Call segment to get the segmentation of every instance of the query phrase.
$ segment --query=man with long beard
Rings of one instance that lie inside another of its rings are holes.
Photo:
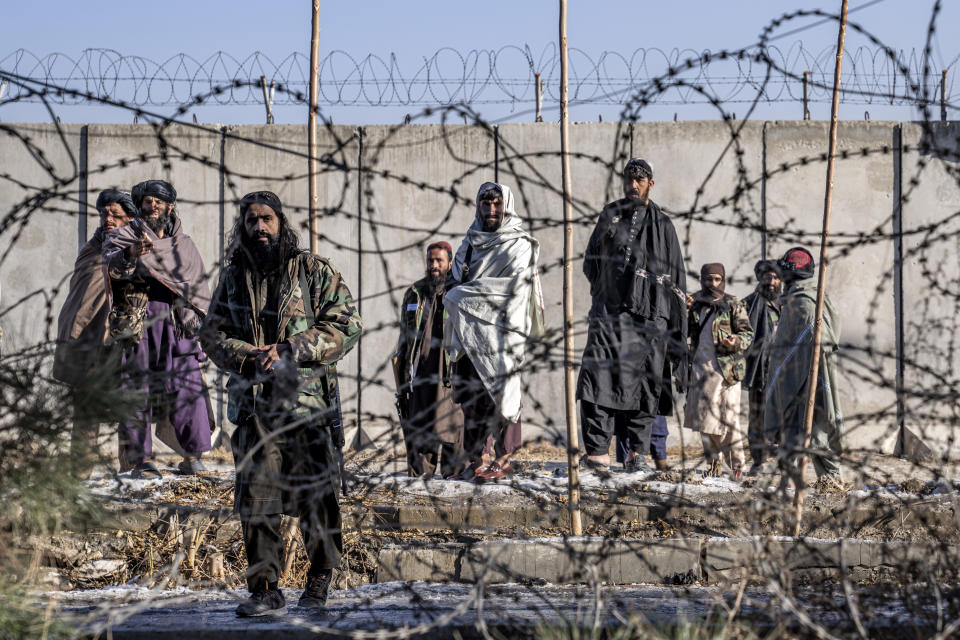
[[[454,284],[450,279],[452,248],[446,241],[431,243],[427,248],[425,277],[416,282],[405,291],[400,308],[400,336],[393,360],[398,400],[407,454],[409,476],[432,476],[438,467],[437,455],[440,451],[439,465],[442,478],[451,477],[463,471],[463,414],[444,381],[451,379],[449,357],[442,347],[444,316],[443,298],[448,288]]]
[[[758,282],[756,290],[743,300],[754,331],[754,340],[746,354],[746,370],[742,385],[749,390],[749,415],[748,438],[752,464],[749,475],[755,475],[760,472],[771,444],[765,438],[763,423],[763,414],[765,383],[768,375],[769,349],[774,337],[780,316],[780,305],[779,298],[782,292],[781,272],[775,261],[761,260],[755,264],[754,272]]]
[[[103,256],[111,282],[112,303],[109,319],[109,336],[122,350],[122,377],[124,389],[141,394],[141,405],[134,418],[121,422],[119,431],[121,471],[131,470],[136,478],[144,475],[161,476],[160,471],[149,459],[152,455],[151,426],[165,418],[169,420],[184,459],[178,467],[181,474],[194,474],[204,470],[199,457],[211,448],[211,412],[207,389],[200,367],[201,354],[196,336],[210,300],[206,271],[194,241],[184,232],[175,206],[176,192],[168,182],[150,179],[135,185],[131,193],[134,204],[139,208],[139,217],[107,236]]]
[[[455,257],[452,273],[458,284],[446,293],[444,305],[448,318],[444,326],[444,346],[455,365],[452,380],[455,401],[460,402],[464,415],[464,448],[475,482],[485,482],[504,478],[515,472],[508,458],[521,444],[522,369],[526,361],[529,341],[543,336],[543,303],[538,270],[539,242],[523,228],[520,216],[516,213],[512,191],[505,185],[488,182],[481,185],[476,196],[475,217]],[[486,465],[483,459],[488,437],[493,437],[494,459]]]
[[[649,197],[654,184],[652,167],[640,158],[631,158],[621,172],[624,198],[605,205],[588,243],[582,268],[590,284],[592,304],[588,317],[588,332],[576,394],[580,401],[583,442],[587,455],[583,462],[586,467],[605,471],[610,463],[609,448],[611,438],[617,434],[618,446],[623,446],[623,465],[629,472],[650,470],[645,458],[650,447],[651,429],[656,416],[673,413],[672,379],[681,382],[686,361],[686,316],[684,302],[686,283],[683,257],[673,223]]]
[[[129,193],[113,189],[106,189],[99,194],[96,203],[100,224],[89,241],[81,249],[76,260],[67,295],[58,317],[58,337],[54,355],[53,376],[70,387],[74,412],[74,425],[71,441],[71,463],[79,475],[86,476],[95,462],[97,430],[98,424],[113,417],[114,404],[109,399],[109,393],[116,386],[117,354],[107,343],[110,282],[103,270],[102,248],[107,234],[131,222],[138,213]]]
[[[278,196],[266,190],[246,194],[241,201],[229,251],[201,338],[209,357],[229,375],[229,418],[237,427],[231,438],[236,468],[234,507],[240,518],[248,566],[246,577],[251,596],[236,609],[238,617],[273,615],[284,612],[287,604],[278,586],[284,544],[280,514],[297,516],[310,565],[300,607],[322,610],[343,549],[339,495],[338,449],[343,443],[336,364],[358,343],[362,328],[356,303],[339,273],[327,259],[299,249],[296,233],[288,222]]]

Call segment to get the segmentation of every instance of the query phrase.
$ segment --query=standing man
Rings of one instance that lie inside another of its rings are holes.
[[[226,261],[201,338],[213,362],[229,374],[229,419],[237,426],[231,438],[236,468],[234,507],[240,518],[248,566],[246,578],[251,597],[240,604],[235,613],[243,617],[284,613],[286,602],[278,587],[283,549],[281,514],[297,516],[310,563],[305,590],[299,602],[301,607],[322,608],[343,549],[339,495],[338,448],[343,446],[336,364],[358,343],[362,323],[354,300],[339,273],[328,260],[299,249],[297,236],[284,214],[280,199],[270,191],[257,191],[243,196]]]
[[[107,236],[103,255],[111,282],[112,304],[109,320],[109,337],[121,348],[124,386],[141,394],[141,404],[134,418],[122,422],[119,429],[121,471],[132,470],[135,477],[146,475],[161,476],[159,469],[148,459],[152,454],[151,425],[168,417],[184,457],[178,468],[181,474],[193,474],[204,470],[199,457],[211,448],[211,412],[207,389],[200,367],[201,354],[196,336],[209,304],[210,295],[205,267],[194,242],[183,230],[175,205],[176,192],[171,184],[160,180],[151,180],[134,185],[131,198],[139,210],[139,217]]]
[[[69,289],[58,319],[58,338],[54,353],[53,376],[70,387],[74,412],[74,427],[71,440],[71,462],[80,476],[87,476],[95,462],[98,423],[111,416],[115,404],[111,399],[118,373],[118,358],[115,350],[107,346],[110,282],[104,271],[102,251],[106,234],[126,225],[136,217],[137,211],[129,193],[107,188],[99,194],[96,203],[100,224],[89,241],[80,250],[69,285]]]
[[[790,248],[778,262],[786,289],[781,301],[781,315],[775,336],[769,351],[769,374],[766,384],[764,423],[767,438],[772,440],[781,434],[779,460],[784,476],[800,487],[799,460],[803,448],[805,435],[803,422],[808,390],[811,357],[820,358],[811,437],[811,454],[818,479],[826,476],[843,486],[839,459],[843,448],[843,424],[836,364],[840,333],[839,319],[828,296],[824,300],[821,349],[817,355],[812,352],[817,290],[812,253],[801,247]]]
[[[672,222],[649,197],[654,183],[652,169],[643,159],[631,158],[622,171],[624,198],[606,205],[588,242],[583,268],[590,285],[592,304],[588,318],[588,334],[576,393],[581,403],[581,419],[584,445],[587,455],[583,462],[589,468],[606,469],[611,461],[608,454],[611,436],[622,434],[625,448],[624,466],[628,471],[649,470],[645,457],[650,447],[652,425],[657,414],[665,415],[672,411],[671,377],[682,382],[686,351],[685,274],[681,249]]]
[[[503,478],[514,473],[508,456],[521,445],[522,368],[525,364],[528,340],[542,337],[544,331],[541,287],[538,272],[539,242],[522,227],[522,222],[515,210],[513,192],[504,185],[486,182],[477,191],[475,217],[455,257],[452,273],[457,285],[447,292],[443,302],[448,318],[444,326],[444,345],[454,363],[453,382],[454,400],[461,405],[464,415],[464,449],[475,479],[480,482]],[[493,437],[495,459],[488,465],[483,464],[482,457],[488,435]]]
[[[758,283],[756,290],[745,298],[744,302],[754,333],[754,340],[746,355],[746,372],[742,383],[749,391],[749,415],[748,438],[752,464],[749,475],[755,475],[760,472],[770,446],[764,435],[763,414],[765,384],[768,373],[769,352],[776,330],[780,315],[780,305],[779,298],[782,292],[781,272],[775,261],[761,260],[756,263],[754,270]]]
[[[449,357],[443,349],[444,299],[447,289],[456,284],[449,279],[452,263],[452,248],[446,241],[429,244],[426,256],[426,275],[405,291],[400,310],[400,336],[393,360],[398,399],[407,454],[409,476],[432,476],[438,467],[437,455],[439,449],[441,477],[451,477],[463,471],[463,413],[454,401],[452,391],[443,382],[451,379]]]
[[[702,265],[700,277],[701,290],[688,299],[688,333],[690,337],[691,365],[684,417],[684,427],[700,432],[704,455],[709,467],[708,474],[718,478],[721,474],[721,460],[725,461],[735,480],[741,479],[744,460],[744,439],[740,427],[740,383],[744,375],[746,366],[744,354],[753,341],[753,332],[744,302],[725,292],[725,266],[720,263],[710,263]]]

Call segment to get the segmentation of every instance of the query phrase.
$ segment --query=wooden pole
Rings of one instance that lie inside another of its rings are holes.
[[[812,356],[807,378],[808,382],[804,416],[804,442],[800,465],[800,473],[797,483],[794,499],[794,536],[799,536],[801,523],[804,497],[803,480],[808,461],[806,453],[811,444],[812,426],[819,370],[827,262],[827,254],[831,213],[838,126],[838,116],[841,76],[848,8],[848,0],[842,0],[835,67],[828,148],[824,209],[820,250],[817,295],[815,312]]]
[[[569,504],[573,536],[582,536],[582,524],[580,508],[579,443],[575,393],[576,382],[574,366],[574,323],[572,266],[573,258],[573,236],[571,182],[569,156],[568,69],[568,55],[566,29],[567,17],[567,0],[560,0],[560,12],[559,29],[561,60],[561,147],[564,235],[563,280],[564,334],[564,364],[567,434],[568,482]]]
[[[942,70],[940,103],[941,111],[941,121],[946,122],[947,120],[947,87],[946,89],[948,70]]]
[[[319,197],[318,190],[318,181],[319,165],[317,151],[317,125],[318,103],[319,65],[319,46],[320,24],[319,20],[320,0],[312,0],[311,66],[308,129],[308,212],[310,244],[310,251],[315,254],[319,252],[318,241],[319,237],[318,220]]]
[[[536,108],[535,122],[542,122],[542,108],[543,86],[543,81],[542,81],[539,73],[535,73],[535,94],[536,98],[535,102]]]

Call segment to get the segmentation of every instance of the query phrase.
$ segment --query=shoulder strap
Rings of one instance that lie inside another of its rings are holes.
[[[462,284],[469,281],[470,269],[470,262],[472,257],[473,249],[473,245],[468,243],[463,265],[461,269],[461,274],[460,283]]]
[[[314,326],[316,318],[312,303],[312,295],[311,295],[306,271],[305,258],[309,252],[302,252],[298,259],[298,276],[305,313],[308,320],[308,326]]]

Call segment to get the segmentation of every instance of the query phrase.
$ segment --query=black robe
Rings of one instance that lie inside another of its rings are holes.
[[[673,224],[652,200],[644,207],[629,199],[621,199],[605,206],[589,241],[583,268],[591,286],[592,305],[588,317],[589,329],[577,389],[578,398],[612,409],[639,410],[651,415],[671,413],[672,409],[671,377],[681,386],[686,374],[686,277],[681,249]]]

